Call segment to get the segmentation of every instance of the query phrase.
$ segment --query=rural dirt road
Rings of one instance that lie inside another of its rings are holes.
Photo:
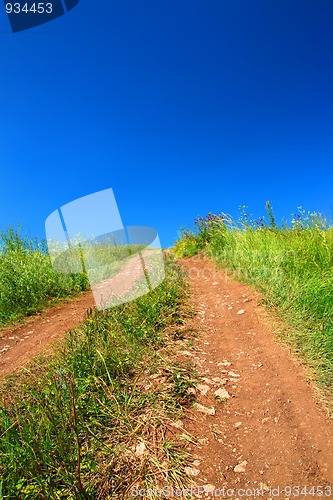
[[[182,426],[196,439],[190,446],[195,460],[187,470],[196,485],[205,487],[208,496],[223,496],[220,489],[225,488],[224,497],[233,498],[257,496],[254,489],[259,488],[265,498],[292,498],[297,495],[297,487],[304,490],[300,497],[318,497],[322,488],[323,496],[333,497],[333,424],[320,402],[314,385],[307,381],[306,371],[287,349],[276,342],[274,330],[251,287],[231,280],[224,272],[219,270],[207,259],[192,258],[182,260],[182,264],[188,272],[192,293],[192,302],[198,314],[189,320],[186,327],[195,330],[199,336],[180,353],[182,358],[195,362],[200,381],[196,388],[197,404],[188,409]],[[63,305],[56,307],[16,328],[3,332],[0,341],[0,376],[7,375],[21,366],[83,320],[86,310],[94,305],[92,293],[86,293]]]
[[[190,470],[197,485],[207,485],[208,490],[216,488],[216,496],[222,488],[228,488],[232,498],[244,496],[244,489],[249,493],[259,487],[267,498],[277,496],[292,498],[297,496],[298,486],[303,492],[300,497],[318,497],[322,487],[323,496],[333,497],[333,422],[327,417],[327,413],[318,401],[318,395],[313,385],[307,381],[305,369],[293,358],[288,349],[277,343],[271,324],[251,287],[231,280],[224,271],[218,270],[207,259],[191,258],[181,262],[188,272],[192,290],[192,301],[199,314],[191,320],[192,328],[200,334],[193,347],[185,351],[186,357],[193,360],[202,379],[196,390],[199,406],[190,410],[190,419],[183,427],[197,439],[197,445],[190,445],[196,459]],[[215,390],[220,396],[220,400],[214,397]]]

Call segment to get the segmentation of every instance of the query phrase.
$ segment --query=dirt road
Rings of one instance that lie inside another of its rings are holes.
[[[222,271],[217,270],[208,259],[183,259],[182,264],[187,269],[192,289],[192,300],[197,313],[186,326],[198,332],[199,337],[182,352],[181,357],[194,360],[201,379],[196,389],[197,404],[188,410],[188,417],[184,422],[184,428],[194,436],[196,444],[191,445],[195,459],[188,471],[196,485],[203,486],[217,496],[222,496],[221,489],[226,488],[224,497],[237,498],[254,495],[256,487],[267,498],[293,498],[301,487],[303,497],[318,497],[322,487],[323,496],[333,496],[333,460],[333,425],[322,405],[318,401],[318,394],[313,384],[307,381],[306,372],[285,347],[278,344],[270,321],[266,319],[251,287],[233,281]],[[0,376],[11,373],[83,320],[86,309],[95,306],[92,294],[86,293],[64,305],[55,308],[13,330],[8,330],[0,340]]]
[[[25,323],[15,328],[9,328],[1,331],[0,344],[0,378],[13,372],[17,369],[25,365],[30,359],[39,354],[47,348],[54,342],[62,337],[65,332],[79,325],[83,320],[87,309],[95,307],[95,302],[91,292],[87,292],[63,304],[50,309],[39,316],[31,318]]]
[[[234,490],[232,498],[241,497],[244,490],[261,489],[267,497],[274,497],[278,491],[283,498],[296,496],[297,487],[303,488],[303,495],[315,498],[323,487],[323,496],[333,496],[333,426],[322,406],[318,402],[318,395],[313,385],[306,380],[306,372],[292,356],[287,348],[277,344],[270,322],[262,318],[263,309],[258,306],[258,300],[250,287],[231,280],[224,271],[219,271],[206,259],[183,259],[183,264],[189,273],[194,305],[199,314],[192,320],[192,327],[200,333],[200,338],[194,341],[194,348],[186,350],[186,356],[195,362],[201,381],[196,390],[199,406],[190,411],[190,419],[185,427],[197,440],[197,445],[190,445],[197,458],[190,470],[197,485],[211,485],[207,488],[228,488]],[[217,390],[220,398],[213,396]],[[293,491],[287,486],[294,486]]]

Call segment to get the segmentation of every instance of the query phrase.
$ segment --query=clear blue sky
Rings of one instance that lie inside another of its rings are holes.
[[[266,200],[271,200],[278,217],[289,216],[298,206],[330,214],[333,203],[333,0],[97,0],[81,0],[77,7],[64,16],[37,28],[13,34],[2,5],[0,15],[0,47],[1,67],[0,90],[0,228],[21,223],[25,233],[44,237],[44,220],[53,210],[75,199],[109,187],[113,188],[125,225],[147,225],[158,229],[163,247],[171,245],[180,226],[192,225],[193,218],[211,211],[237,214],[239,205],[247,205],[255,217],[263,214]]]

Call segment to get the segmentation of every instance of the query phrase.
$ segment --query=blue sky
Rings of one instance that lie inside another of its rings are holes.
[[[271,200],[277,217],[287,217],[299,207],[329,214],[333,207],[333,6],[332,0],[142,0],[100,0],[96,2],[83,0],[68,14],[37,28],[12,34],[3,8],[0,13],[0,52],[1,68],[0,91],[0,228],[21,223],[25,233],[43,238],[45,218],[56,209],[74,199],[112,187],[125,225],[147,225],[157,229],[163,246],[171,246],[180,227],[192,224],[195,217],[211,212],[225,212],[237,215],[239,205],[248,205],[255,218],[263,214],[266,200]]]

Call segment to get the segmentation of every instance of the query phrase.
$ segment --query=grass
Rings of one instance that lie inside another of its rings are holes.
[[[154,290],[133,302],[100,312],[89,312],[82,326],[70,332],[55,354],[48,358],[41,358],[33,363],[23,372],[9,379],[1,389],[0,430],[0,499],[88,499],[131,498],[134,490],[170,486],[178,487],[186,483],[185,466],[189,464],[185,445],[192,440],[190,436],[175,432],[174,422],[182,417],[183,405],[192,402],[186,398],[188,387],[192,386],[195,374],[191,365],[179,365],[173,360],[174,338],[178,338],[178,329],[182,330],[189,310],[186,305],[187,287],[179,267],[169,258],[166,263],[166,280]]]
[[[236,279],[251,284],[263,294],[266,305],[274,309],[289,326],[286,330],[284,339],[292,345],[294,350],[311,365],[321,386],[332,391],[333,384],[333,229],[328,221],[320,214],[306,212],[300,208],[298,215],[294,215],[291,221],[277,225],[271,204],[267,202],[266,207],[267,215],[256,221],[250,220],[244,209],[238,221],[224,214],[218,215],[211,214],[196,220],[195,230],[187,230],[182,233],[174,248],[175,254],[180,257],[192,256],[202,252],[226,269],[231,270]]]
[[[57,299],[74,295],[88,288],[89,284],[86,274],[80,273],[63,274],[54,270],[44,244],[30,239],[21,237],[20,231],[11,228],[0,234],[0,328],[19,320],[26,316],[34,314]]]
[[[62,298],[68,298],[88,289],[90,285],[94,285],[112,276],[121,268],[123,259],[143,249],[143,245],[115,245],[111,240],[91,241],[80,244],[76,240],[70,251],[64,251],[64,244],[51,243],[49,253],[45,242],[40,242],[20,236],[20,230],[9,229],[0,234],[0,328],[20,320],[29,315],[33,315]]]

